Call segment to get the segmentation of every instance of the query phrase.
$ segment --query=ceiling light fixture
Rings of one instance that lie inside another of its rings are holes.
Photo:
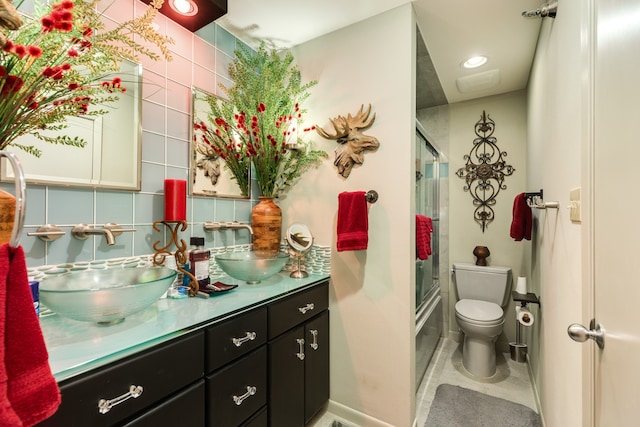
[[[470,69],[479,67],[487,63],[488,59],[487,57],[483,56],[477,56],[470,58],[464,62],[463,62],[462,66],[465,68]]]
[[[195,16],[198,12],[198,7],[196,3],[190,0],[169,0],[169,4],[171,8],[180,14],[186,16]]]
[[[168,18],[194,33],[201,28],[213,22],[227,13],[228,7],[228,0],[165,0],[159,11]],[[142,0],[145,4],[150,4],[152,0]]]

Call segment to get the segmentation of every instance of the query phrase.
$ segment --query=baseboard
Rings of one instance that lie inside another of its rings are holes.
[[[542,427],[546,427],[546,425],[542,408],[540,397],[532,368],[529,355],[528,353],[526,357],[527,368],[529,376],[530,382],[531,383],[537,410],[540,417]]]
[[[330,400],[327,407],[327,412],[328,412],[337,416],[356,426],[379,427],[396,427],[390,424],[389,424],[346,406],[331,400]]]

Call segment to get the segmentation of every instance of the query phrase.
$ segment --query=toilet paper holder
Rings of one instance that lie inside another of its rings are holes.
[[[521,328],[522,326],[516,318],[516,342],[509,343],[510,349],[511,359],[517,362],[526,362],[527,344],[521,342]],[[531,303],[540,305],[539,299],[535,293],[530,293],[522,294],[512,290],[512,299],[517,302],[520,302],[522,307],[527,307],[527,304]]]
[[[512,299],[517,302],[520,302],[522,306],[526,306],[528,303],[532,303],[540,305],[540,302],[538,298],[535,293],[531,293],[529,292],[525,294],[522,294],[515,291],[511,291],[512,295]]]

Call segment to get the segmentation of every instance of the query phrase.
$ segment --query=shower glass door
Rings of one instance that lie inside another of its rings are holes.
[[[422,214],[432,219],[433,231],[431,235],[431,254],[426,261],[416,258],[416,311],[420,311],[421,306],[439,289],[439,238],[439,194],[438,190],[439,184],[439,158],[437,150],[431,145],[420,131],[416,129],[416,174],[415,193],[417,214]]]

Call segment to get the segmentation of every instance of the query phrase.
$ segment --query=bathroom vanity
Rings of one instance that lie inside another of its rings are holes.
[[[236,290],[210,298],[162,299],[148,309],[127,318],[120,324],[105,327],[71,320],[55,315],[41,319],[52,370],[61,387],[62,403],[55,415],[39,424],[44,427],[133,426],[181,425],[188,426],[303,426],[325,405],[329,396],[329,343],[328,276],[312,275],[303,279],[290,279],[287,273],[281,273],[257,285],[240,284]],[[232,283],[233,279],[223,278],[224,283]]]

